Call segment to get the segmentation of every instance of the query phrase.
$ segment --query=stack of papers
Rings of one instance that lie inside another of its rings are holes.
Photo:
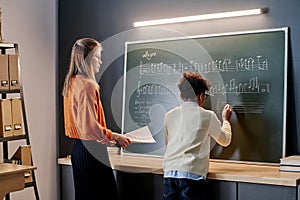
[[[300,172],[300,155],[295,155],[286,157],[280,159],[280,171],[287,171],[296,172]]]
[[[148,127],[149,126],[145,126],[145,127],[140,128],[133,131],[129,132],[123,135],[126,135],[130,139],[132,143],[154,143],[156,142],[153,137]]]

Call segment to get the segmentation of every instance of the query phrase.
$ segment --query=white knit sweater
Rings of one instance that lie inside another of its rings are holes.
[[[163,162],[163,166],[164,172],[174,170],[192,173],[206,177],[209,165],[209,153],[212,148],[210,145],[210,139],[212,138],[219,144],[223,146],[228,146],[231,141],[231,126],[228,121],[224,121],[222,125],[214,112],[200,107],[195,103],[188,103],[175,108],[167,113],[165,119],[165,137],[167,144]]]

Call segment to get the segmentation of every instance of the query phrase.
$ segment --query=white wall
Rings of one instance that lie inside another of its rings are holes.
[[[58,199],[57,191],[57,155],[56,112],[56,54],[57,47],[56,42],[56,16],[57,4],[56,0],[0,0],[0,6],[2,9],[2,31],[4,42],[14,42],[19,44],[19,48],[22,80],[23,85],[29,131],[32,149],[34,165],[37,166],[36,175],[40,199],[45,200],[53,200]],[[16,200],[25,200],[35,199],[33,187],[20,191],[11,193],[11,199]],[[9,154],[13,153],[19,144],[25,144],[25,140],[15,142],[10,142]],[[0,144],[0,155],[2,159],[2,144]]]

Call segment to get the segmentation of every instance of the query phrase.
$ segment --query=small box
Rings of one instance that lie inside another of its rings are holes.
[[[8,59],[8,55],[0,54],[0,90],[7,91],[5,90],[9,90],[9,74]]]
[[[14,54],[13,55],[9,55],[9,59],[8,63],[9,67],[9,89],[12,90],[16,90],[20,89],[19,72],[19,56]]]
[[[13,136],[12,121],[11,104],[11,100],[9,99],[1,99],[0,102],[0,137],[6,137]]]
[[[12,123],[13,135],[15,136],[22,135],[23,131],[22,120],[22,103],[20,98],[13,98],[15,99],[11,99],[11,103],[12,117]]]
[[[15,153],[11,158],[10,160],[20,160],[20,164],[23,165],[32,166],[32,162],[31,147],[30,145],[22,145],[24,146],[19,146],[19,147]],[[25,172],[24,177],[25,175],[25,183],[32,182],[32,170],[28,170],[30,171]]]

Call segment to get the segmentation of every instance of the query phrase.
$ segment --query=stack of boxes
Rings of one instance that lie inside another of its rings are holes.
[[[0,136],[1,138],[13,136],[17,136],[22,134],[22,105],[21,98],[12,98],[10,99],[6,98],[0,100]],[[3,93],[11,91],[16,91],[20,90],[19,73],[19,59],[18,55],[12,55],[2,54],[0,57],[0,91]]]
[[[7,55],[9,54],[0,54],[0,90],[3,91],[18,90],[20,89],[19,76],[19,56],[15,54]]]

